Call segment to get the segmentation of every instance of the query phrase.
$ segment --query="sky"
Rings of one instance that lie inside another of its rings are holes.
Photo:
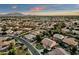
[[[11,14],[15,14],[19,13],[25,15],[73,15],[71,14],[75,15],[79,15],[79,4],[0,4],[0,15]]]
[[[51,11],[62,11],[60,10],[64,11],[68,11],[79,10],[79,4],[0,4],[0,12],[23,12],[36,11],[40,11],[44,12]]]

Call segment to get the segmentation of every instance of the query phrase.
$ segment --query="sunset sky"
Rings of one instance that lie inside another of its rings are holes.
[[[26,15],[79,15],[79,4],[0,4],[0,15],[4,15],[10,13],[16,13],[16,12]]]
[[[60,11],[63,10],[61,11],[68,10],[66,11],[70,10],[68,11],[74,10],[78,10],[79,8],[79,4],[0,4],[0,12],[15,12],[16,11],[21,12],[34,11],[45,11],[43,12],[50,11]]]

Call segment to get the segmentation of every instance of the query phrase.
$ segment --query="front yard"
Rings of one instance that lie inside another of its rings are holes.
[[[35,47],[39,50],[44,49],[43,45],[40,43],[36,43]]]

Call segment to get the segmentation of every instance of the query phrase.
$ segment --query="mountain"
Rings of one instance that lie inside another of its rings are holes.
[[[13,12],[15,13],[8,13],[3,16],[26,16],[24,14],[17,12]]]

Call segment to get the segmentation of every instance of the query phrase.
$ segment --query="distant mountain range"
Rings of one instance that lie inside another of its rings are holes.
[[[17,12],[15,13],[9,13],[2,15],[5,16],[26,16],[24,14]]]
[[[0,16],[37,16],[37,15],[34,15],[34,14],[24,14],[19,12],[13,12],[13,13],[5,13],[5,14],[0,14]],[[38,16],[39,16],[39,15]]]
[[[37,15],[29,14],[25,14],[18,12],[12,12],[14,13],[10,13],[0,14],[0,16],[35,16]]]

